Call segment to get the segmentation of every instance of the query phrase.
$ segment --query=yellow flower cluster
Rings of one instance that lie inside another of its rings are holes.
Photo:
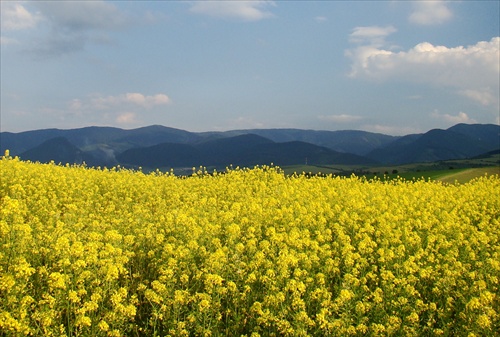
[[[214,174],[198,171],[188,179],[158,172],[149,174],[121,169],[91,169],[80,166],[30,163],[6,156],[0,159],[0,335],[14,336],[404,336],[493,336],[500,331],[500,178],[496,176],[483,177],[462,185],[447,185],[423,180],[369,181],[359,178],[286,176],[277,168],[236,169]]]

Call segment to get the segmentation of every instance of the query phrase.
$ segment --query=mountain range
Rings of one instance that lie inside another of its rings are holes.
[[[172,168],[200,166],[223,168],[230,165],[245,167],[272,163],[281,166],[304,164],[315,165],[372,165],[383,164],[396,165],[410,163],[469,158],[500,149],[500,126],[491,124],[459,124],[447,129],[434,129],[422,134],[412,134],[400,137],[355,130],[327,131],[292,129],[254,129],[219,132],[193,132],[157,125],[128,130],[110,127],[89,127],[65,130],[57,129],[48,129],[28,131],[18,133],[0,132],[0,150],[2,154],[8,148],[12,156],[18,156],[24,160],[47,162],[52,160],[57,163],[85,163],[90,166],[113,166],[118,165],[149,168]]]

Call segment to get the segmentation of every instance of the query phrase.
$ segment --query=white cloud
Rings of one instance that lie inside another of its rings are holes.
[[[23,29],[30,29],[37,35],[32,35],[31,41],[22,41],[22,44],[27,46],[27,50],[33,52],[35,56],[55,56],[84,50],[87,44],[107,44],[110,40],[108,32],[124,28],[128,24],[132,22],[131,18],[126,15],[112,3],[99,0],[93,1],[33,1],[24,3],[1,1],[2,7],[1,24],[2,32]],[[12,40],[2,37],[2,44],[12,44]]]
[[[256,21],[272,17],[274,15],[267,9],[270,7],[275,5],[274,1],[235,1],[232,0],[228,1],[196,1],[192,3],[190,11],[197,14],[207,15],[212,17],[228,19],[235,19],[245,21]]]
[[[441,24],[451,19],[453,15],[451,11],[448,7],[447,1],[435,0],[429,0],[425,1],[414,1],[413,6],[414,10],[409,17],[409,21],[412,23],[422,25],[428,25]]]
[[[18,2],[0,1],[0,27],[2,32],[2,36],[0,36],[0,45],[4,46],[11,45],[20,44],[19,40],[3,35],[3,33],[7,32],[30,29],[36,27],[37,23],[43,19],[39,13],[32,13],[26,9],[27,8]]]
[[[316,22],[321,23],[328,21],[328,18],[324,16],[316,16],[314,19]]]
[[[371,66],[370,62],[377,56],[385,56],[390,55],[393,53],[387,50],[383,50],[373,46],[360,46],[354,50],[350,50],[346,51],[345,55],[352,58],[353,62],[349,76],[352,77],[368,76],[368,77],[372,76]]]
[[[321,115],[317,117],[321,120],[339,123],[346,123],[358,121],[362,119],[362,116],[343,114],[339,114],[341,115]]]
[[[167,95],[163,94],[158,94],[149,96],[139,93],[128,93],[120,95],[103,97],[98,95],[90,99],[90,104],[97,109],[108,109],[114,107],[126,105],[134,105],[139,106],[145,108],[150,108],[154,106],[163,105],[171,103],[170,99]]]
[[[497,96],[494,95],[493,90],[489,87],[485,88],[483,88],[479,90],[468,89],[460,91],[460,95],[461,94],[471,99],[480,103],[481,105],[488,106],[498,103],[498,93],[497,91]]]
[[[354,28],[352,32],[349,36],[349,41],[352,43],[368,43],[371,45],[380,45],[385,41],[385,37],[397,31],[395,27],[391,26],[387,26],[383,27],[379,26],[360,26]]]
[[[153,95],[146,95],[136,92],[116,95],[105,96],[101,94],[93,94],[84,98],[75,98],[66,103],[66,107],[50,108],[52,107],[44,108],[43,112],[52,115],[56,119],[64,120],[69,119],[86,124],[90,123],[94,125],[107,125],[114,123],[131,126],[140,124],[143,121],[138,117],[145,116],[150,113],[154,114],[159,112],[155,108],[172,103],[170,99],[166,94],[160,93]]]
[[[440,114],[438,110],[435,110],[435,111],[431,113],[431,117],[445,121],[448,123],[454,124],[463,123],[476,123],[478,122],[474,119],[469,117],[466,113],[462,112],[460,112],[456,115],[444,114]]]
[[[94,29],[98,29],[102,30],[119,28],[127,22],[127,18],[118,9],[114,4],[103,1],[40,1],[34,3],[40,11],[55,28],[70,31],[85,31]]]
[[[123,124],[128,125],[136,124],[138,122],[136,118],[136,114],[132,112],[124,112],[117,116],[118,117],[114,120],[119,124]]]
[[[129,93],[125,94],[125,101],[146,107],[157,105],[167,104],[171,102],[168,96],[164,94],[158,94],[151,96],[146,96],[140,93]]]
[[[17,30],[34,28],[36,26],[37,22],[41,20],[40,14],[36,13],[31,13],[21,4],[16,2],[2,1],[0,5],[1,11],[1,24],[0,26],[2,30]]]
[[[359,26],[354,28],[352,32],[349,36],[349,42],[360,46],[353,50],[347,50],[345,54],[353,59],[354,62],[352,68],[351,77],[355,77],[357,75],[358,69],[368,69],[368,61],[371,56],[379,54],[389,54],[393,52],[381,49],[386,43],[385,38],[398,30],[392,26],[387,26],[383,27],[379,26]]]
[[[143,94],[137,93],[128,93],[126,94],[125,95],[124,100],[128,102],[133,103],[140,105],[144,105],[146,102],[146,98]]]
[[[73,99],[69,104],[69,108],[73,111],[79,111],[83,108],[83,104],[81,100],[79,99]]]
[[[411,82],[423,83],[458,89],[457,93],[461,94],[485,105],[498,105],[499,98],[500,66],[499,58],[500,48],[500,37],[495,37],[488,41],[480,41],[474,45],[453,47],[435,46],[427,42],[420,43],[407,51],[396,52],[371,45],[361,45],[354,49],[346,51],[346,55],[352,59],[352,69],[349,75],[354,78],[364,78],[378,80],[400,80]]]

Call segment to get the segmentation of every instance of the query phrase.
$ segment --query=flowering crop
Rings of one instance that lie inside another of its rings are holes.
[[[278,168],[268,167],[229,170],[223,174],[207,174],[199,170],[190,179],[157,172],[149,174],[121,169],[91,169],[80,166],[30,163],[4,156],[0,165],[0,336],[346,336],[494,336],[500,329],[500,177],[486,176],[462,185],[451,185],[421,180],[370,181],[360,178],[285,176]]]

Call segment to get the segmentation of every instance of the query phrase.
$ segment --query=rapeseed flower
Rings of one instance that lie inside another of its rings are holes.
[[[496,176],[483,177],[462,185],[445,185],[424,180],[370,181],[358,178],[286,176],[276,167],[239,168],[209,175],[204,168],[194,172],[195,178],[184,178],[158,171],[148,175],[121,168],[103,169],[24,162],[7,154],[0,161],[0,329],[8,335],[101,336],[150,335],[342,336],[347,335],[462,335],[493,336],[500,328],[499,295],[500,267],[500,179]]]

